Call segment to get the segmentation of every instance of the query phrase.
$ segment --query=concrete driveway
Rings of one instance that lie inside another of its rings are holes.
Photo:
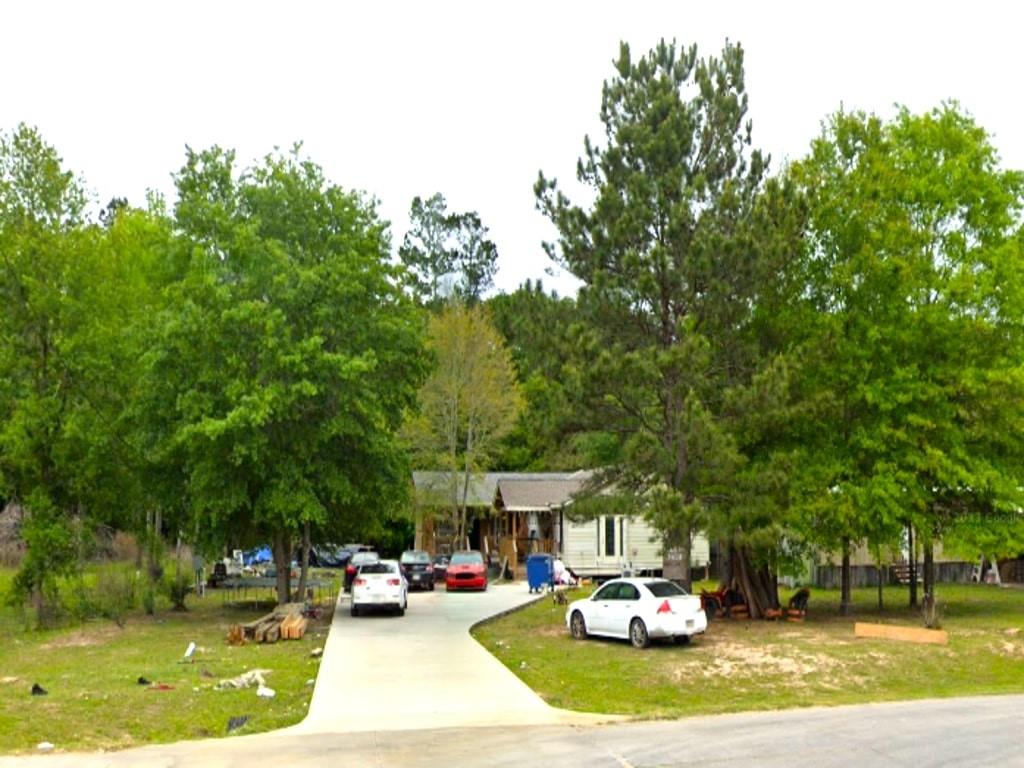
[[[470,636],[469,629],[481,620],[536,600],[524,584],[492,584],[486,592],[447,593],[443,590],[410,593],[407,613],[402,618],[389,615],[350,616],[348,595],[340,598],[325,648],[307,718],[288,732],[325,733],[514,725],[590,724],[617,718],[574,713],[550,707]]]

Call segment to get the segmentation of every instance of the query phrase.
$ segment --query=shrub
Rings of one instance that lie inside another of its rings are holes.
[[[121,566],[102,568],[98,575],[94,592],[93,604],[98,615],[115,621],[119,626],[123,626],[125,614],[136,608],[138,580],[137,575],[133,568]]]
[[[172,604],[172,609],[176,611],[187,611],[186,598],[192,586],[192,582],[188,575],[182,570],[178,570],[174,575],[169,577],[165,582],[165,590]]]
[[[155,612],[155,593],[151,583],[147,583],[142,594],[142,603],[144,610],[147,615],[153,615]]]

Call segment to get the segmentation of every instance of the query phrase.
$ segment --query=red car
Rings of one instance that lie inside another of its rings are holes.
[[[456,552],[451,556],[446,575],[446,590],[469,589],[486,590],[488,582],[486,565],[482,553],[474,550]]]

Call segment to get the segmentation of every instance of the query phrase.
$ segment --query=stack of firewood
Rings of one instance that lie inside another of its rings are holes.
[[[290,603],[278,607],[271,613],[251,622],[231,626],[228,635],[228,642],[233,645],[240,645],[248,642],[273,643],[281,639],[301,639],[307,630],[308,620],[302,615],[304,606],[300,603]]]

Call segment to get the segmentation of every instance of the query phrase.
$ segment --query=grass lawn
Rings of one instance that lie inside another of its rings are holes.
[[[949,646],[853,638],[854,620],[923,627],[916,611],[906,608],[906,587],[885,590],[885,612],[876,612],[877,589],[854,590],[855,615],[845,618],[838,615],[839,591],[812,589],[809,616],[804,623],[718,620],[689,646],[657,644],[644,651],[635,650],[627,642],[600,639],[571,640],[564,623],[565,608],[545,600],[476,629],[475,637],[554,707],[653,718],[920,698],[1024,692],[1024,590],[981,586],[938,585],[937,593]]]
[[[26,631],[10,608],[0,608],[0,752],[34,751],[39,742],[50,741],[60,750],[120,749],[150,743],[226,735],[229,717],[248,715],[251,719],[233,734],[246,734],[283,727],[301,721],[306,712],[320,660],[310,658],[310,649],[324,644],[330,621],[330,608],[319,621],[312,621],[303,640],[231,648],[225,641],[230,624],[252,620],[270,610],[224,606],[220,594],[211,589],[205,598],[189,597],[187,613],[173,613],[165,600],[157,603],[156,616],[147,616],[139,610],[128,615],[123,628],[111,621],[91,621],[82,625],[54,631]],[[270,671],[264,678],[277,695],[272,700],[257,697],[255,688],[218,691],[213,686],[220,680],[256,668]],[[198,647],[193,664],[180,663],[187,646],[193,640]],[[172,686],[172,690],[159,690],[136,683],[139,677]],[[46,697],[29,695],[33,682],[48,690]],[[4,590],[12,574],[0,571],[0,591]]]

